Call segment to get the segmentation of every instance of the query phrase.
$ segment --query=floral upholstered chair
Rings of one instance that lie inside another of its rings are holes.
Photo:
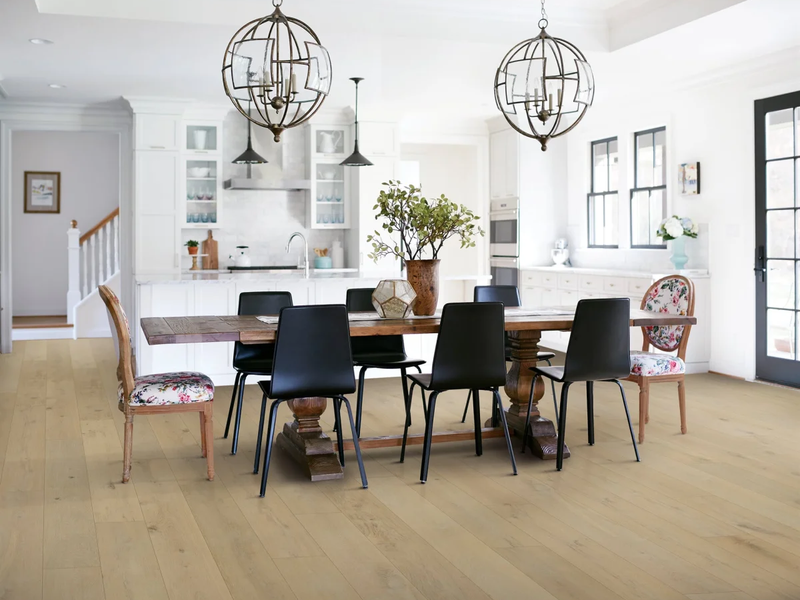
[[[176,412],[198,412],[200,419],[200,434],[202,455],[206,458],[208,479],[214,480],[213,439],[213,407],[214,385],[206,375],[193,372],[183,372],[156,374],[134,377],[135,369],[128,320],[117,296],[109,287],[100,285],[99,293],[108,310],[110,326],[117,348],[118,365],[117,369],[119,408],[125,415],[123,470],[122,482],[127,483],[130,479],[133,425],[134,414],[160,414]]]
[[[636,382],[640,387],[639,404],[639,443],[644,442],[645,426],[649,419],[649,387],[653,383],[677,382],[680,415],[681,431],[684,435],[687,430],[685,400],[685,357],[691,325],[670,326],[660,326],[642,327],[643,339],[643,350],[631,352],[631,375],[626,379]],[[683,276],[673,275],[663,278],[651,285],[641,302],[641,311],[676,314],[693,316],[695,303],[693,282]],[[651,345],[662,352],[657,353],[648,351]],[[664,354],[669,351],[676,354]]]

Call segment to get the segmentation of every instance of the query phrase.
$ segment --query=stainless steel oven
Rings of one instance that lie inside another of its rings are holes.
[[[492,285],[509,285],[518,286],[519,272],[518,259],[511,257],[499,258],[501,257],[490,257],[490,268],[492,279]]]
[[[502,257],[519,257],[519,234],[518,199],[492,200],[490,212],[490,255]]]

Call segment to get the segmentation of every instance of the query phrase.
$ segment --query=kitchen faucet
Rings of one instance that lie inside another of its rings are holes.
[[[303,241],[304,247],[303,258],[304,274],[307,279],[309,276],[309,269],[308,250],[308,246],[307,241],[303,234],[299,232],[294,232],[290,237],[287,243],[286,248],[286,253],[288,254],[290,250],[291,243],[295,237],[300,237]]]

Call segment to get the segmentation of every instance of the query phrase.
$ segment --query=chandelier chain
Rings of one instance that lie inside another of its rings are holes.
[[[281,6],[283,4],[283,0],[272,0],[272,2],[273,6],[277,8]]]
[[[538,23],[539,29],[545,29],[549,23],[545,7],[545,0],[541,0],[541,17]]]

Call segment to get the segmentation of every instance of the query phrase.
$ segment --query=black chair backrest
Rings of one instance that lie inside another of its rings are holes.
[[[458,389],[483,389],[504,386],[506,379],[504,340],[504,315],[503,304],[496,302],[479,303],[449,303],[443,308],[440,327],[433,361],[430,387],[435,390]]]
[[[353,355],[357,358],[372,355],[385,357],[396,355],[397,359],[405,358],[405,348],[402,334],[394,336],[366,336],[352,337],[351,342]],[[346,305],[348,312],[375,312],[377,319],[377,313],[372,303],[372,294],[375,288],[354,288],[347,290]]]
[[[347,310],[344,305],[314,305],[282,308],[276,336],[270,397],[284,399],[322,396],[326,397],[352,393],[356,390],[353,370]]]
[[[239,295],[238,315],[277,315],[283,307],[294,305],[291,292],[281,291],[259,291],[257,292],[244,292]],[[235,367],[238,361],[262,357],[271,358],[274,350],[273,344],[266,344],[246,345],[236,341],[234,348],[233,363]]]
[[[600,298],[580,300],[577,305],[565,360],[564,381],[590,381],[625,378],[630,374],[630,300],[626,298]]]
[[[507,285],[493,285],[489,286],[476,286],[474,289],[474,302],[501,302],[506,307],[517,307],[521,306],[521,299],[517,286]]]

